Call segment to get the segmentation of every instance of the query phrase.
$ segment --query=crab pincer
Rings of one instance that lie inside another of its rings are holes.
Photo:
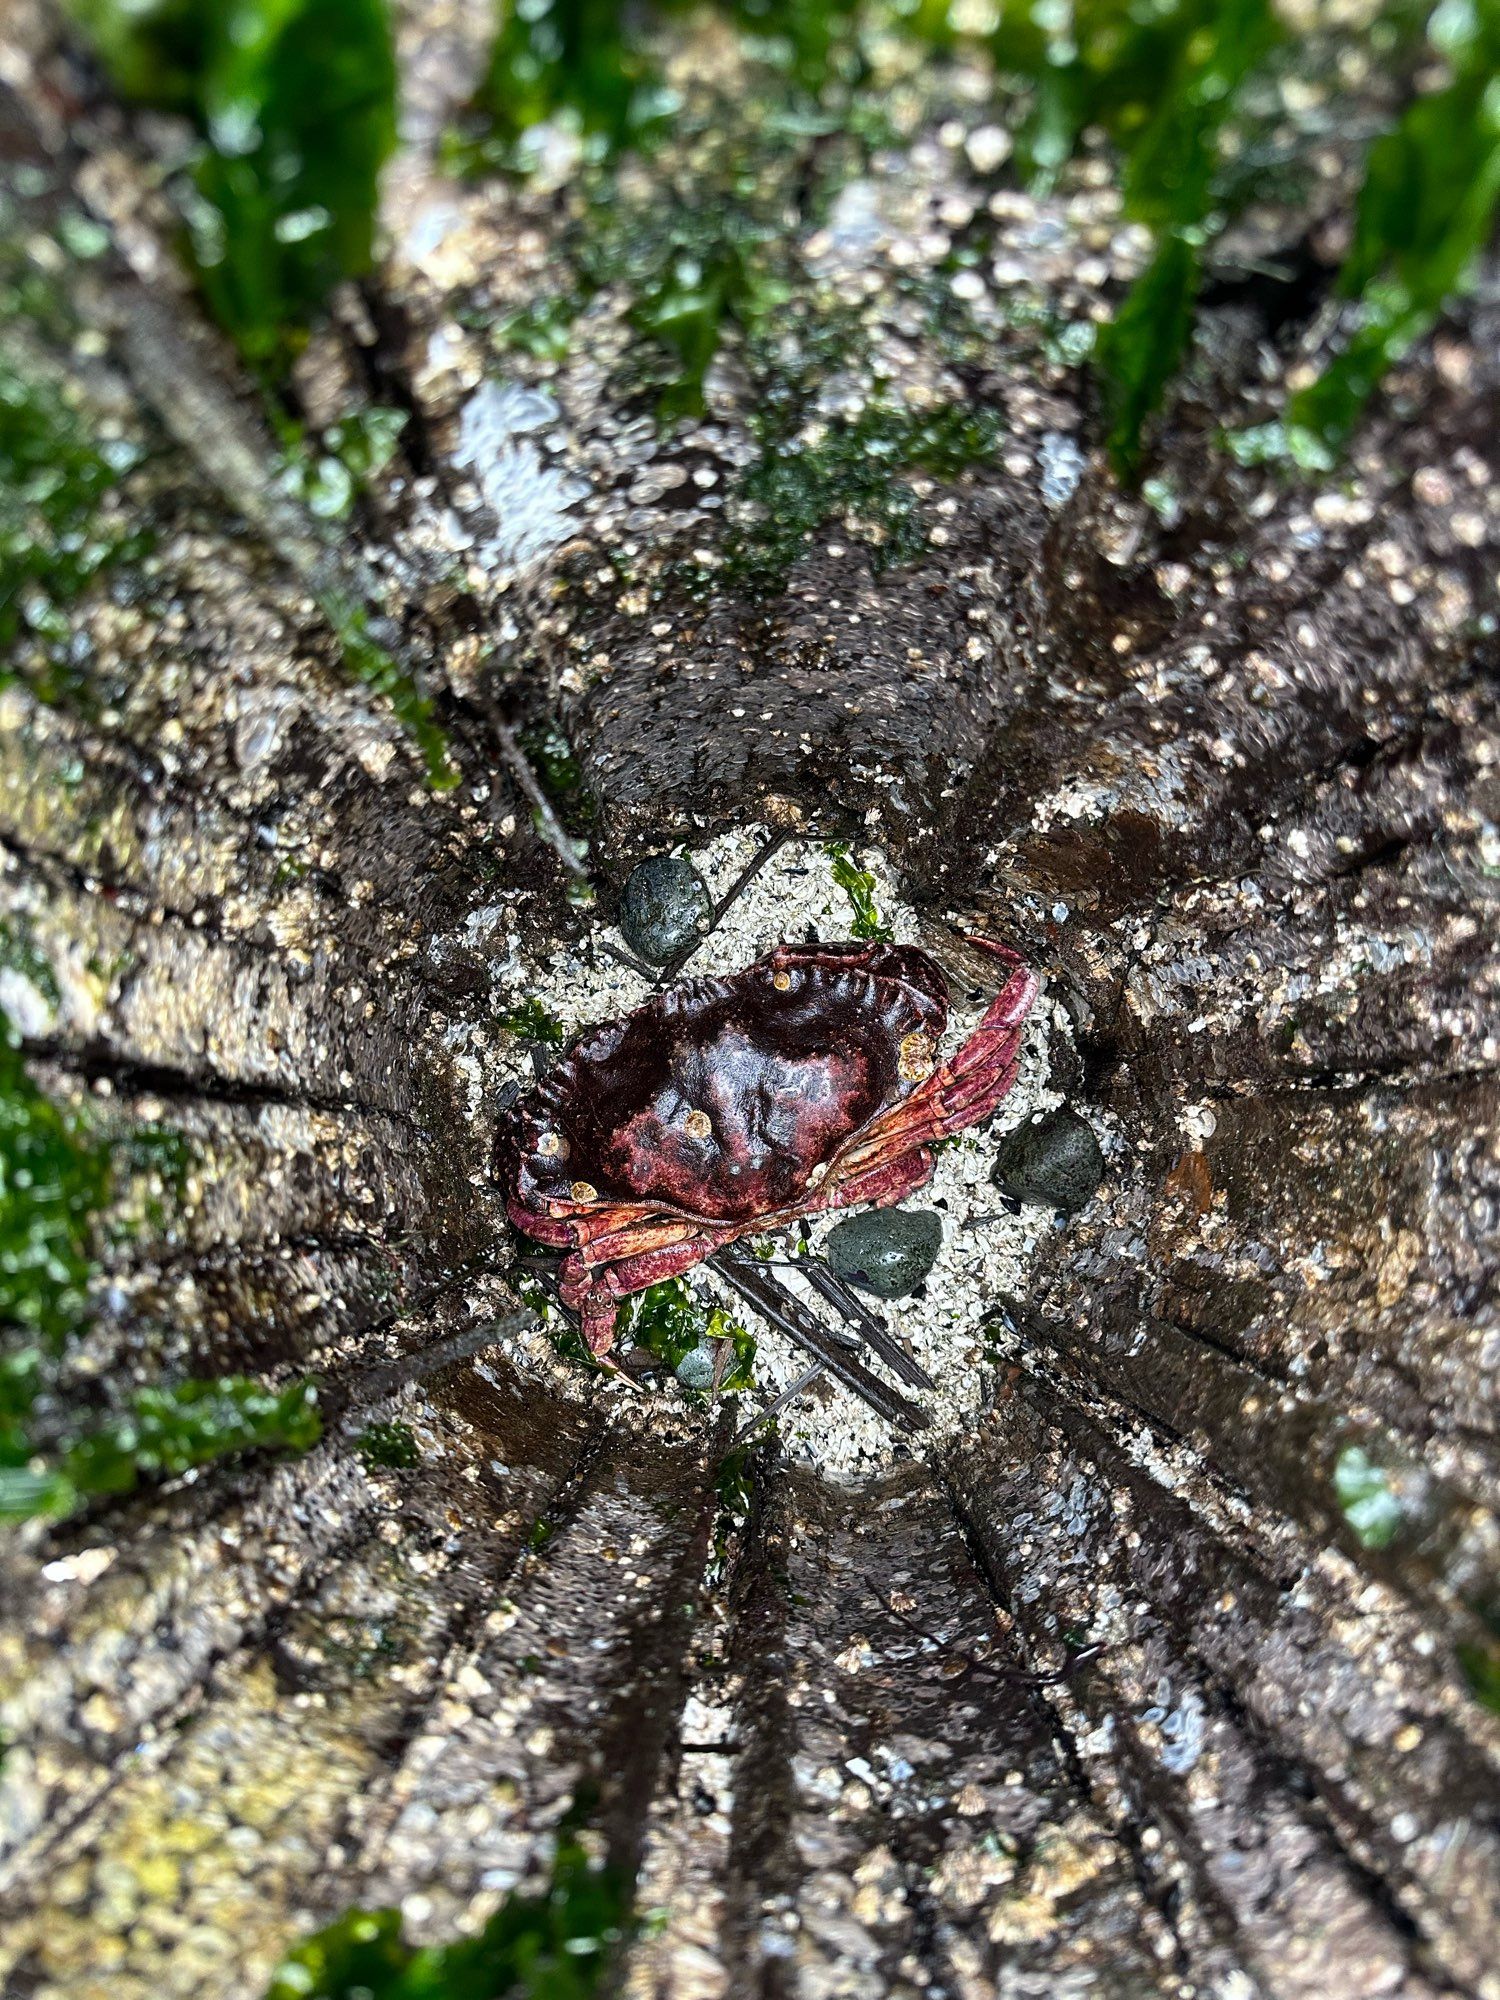
[[[948,981],[933,958],[918,947],[878,941],[781,945],[735,975],[690,981],[653,997],[630,1015],[583,1032],[543,1081],[505,1116],[496,1153],[510,1221],[528,1236],[566,1252],[559,1275],[562,1300],[578,1312],[592,1353],[607,1356],[621,1299],[700,1263],[739,1238],[846,1205],[896,1203],[931,1176],[934,1142],[988,1119],[1014,1082],[1024,1024],[1038,991],[1036,977],[1008,947],[975,938],[1003,969],[1002,987],[969,1037],[945,1063],[935,1059],[948,1017]]]

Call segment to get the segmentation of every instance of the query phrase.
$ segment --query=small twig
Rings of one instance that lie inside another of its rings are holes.
[[[608,956],[624,967],[650,982],[656,979],[656,969],[637,959],[627,951],[620,949],[606,940],[596,936],[592,940],[594,948]]]
[[[501,1275],[504,1268],[504,1247],[502,1239],[495,1239],[442,1279],[424,1288],[413,1297],[401,1301],[377,1320],[360,1330],[359,1338],[365,1346],[404,1321],[416,1318],[447,1294],[476,1277]],[[369,1382],[378,1382],[382,1369],[401,1370],[430,1349],[420,1349],[396,1362],[375,1365],[360,1381],[361,1393]],[[365,1366],[362,1360],[332,1373],[331,1379],[341,1384],[353,1378],[357,1370]]]
[[[719,1340],[716,1347],[714,1367],[709,1392],[716,1395],[720,1390],[724,1376],[727,1372],[729,1359],[733,1351],[733,1341],[726,1337]]]
[[[104,312],[111,331],[118,336],[134,381],[168,428],[230,505],[243,515],[308,588],[329,623],[338,628],[332,607],[355,604],[378,616],[379,591],[367,564],[344,549],[331,547],[315,530],[305,511],[275,484],[266,469],[276,461],[262,430],[246,413],[226,383],[183,330],[167,302],[153,297],[133,274],[106,290]],[[491,706],[486,717],[503,760],[534,813],[536,830],[575,881],[593,892],[592,880],[509,724]],[[421,684],[409,660],[398,662],[415,687]]]
[[[578,854],[576,845],[563,827],[532,766],[507,722],[491,707],[487,717],[505,763],[534,812],[536,832],[554,851],[565,868],[576,881],[593,893],[592,879]]]
[[[936,1390],[935,1382],[899,1342],[882,1319],[863,1303],[826,1260],[815,1256],[801,1260],[800,1267],[806,1280],[857,1327],[872,1352],[912,1387],[928,1391]]]
[[[996,1677],[1012,1685],[1037,1689],[1066,1684],[1077,1669],[1105,1651],[1104,1645],[1098,1644],[1083,1649],[1070,1657],[1065,1667],[1054,1673],[1042,1675],[1023,1668],[989,1665],[988,1661],[983,1662]],[[972,1664],[980,1664],[970,1653],[969,1658]]]
[[[897,1620],[937,1651],[945,1650],[948,1643],[922,1626],[887,1599],[869,1576],[865,1575],[862,1580],[870,1594],[886,1613]]]
[[[869,1593],[885,1612],[937,1651],[948,1651],[966,1661],[971,1669],[982,1664],[989,1665],[988,1660],[981,1661],[968,1646],[953,1646],[916,1622],[887,1599],[867,1574],[862,1579]],[[1092,1645],[1070,1657],[1067,1667],[1055,1674],[1041,1675],[1026,1669],[1001,1665],[988,1667],[991,1673],[1008,1684],[1036,1689],[1064,1683],[1076,1668],[1103,1651],[1103,1645]]]
[[[823,1362],[814,1362],[784,1391],[741,1428],[731,1442],[731,1449],[735,1449],[764,1424],[775,1419],[783,1409],[825,1372]]]
[[[398,1388],[473,1356],[537,1325],[537,1314],[527,1309],[470,1327],[433,1343],[391,1363],[371,1369],[350,1390],[346,1416],[390,1395]]]
[[[861,1301],[825,1260],[814,1255],[800,1258],[773,1258],[760,1260],[765,1269],[783,1269],[799,1272],[857,1327],[872,1351],[912,1386],[930,1391],[936,1388],[934,1381],[892,1333],[884,1321]]]
[[[655,974],[657,986],[665,985],[674,980],[720,922],[727,911],[771,858],[791,837],[787,830],[777,832],[758,850],[711,910],[707,929],[688,943]]]
[[[725,1247],[709,1260],[720,1276],[770,1324],[822,1363],[833,1375],[887,1421],[910,1430],[926,1428],[931,1421],[926,1412],[870,1372],[843,1344],[843,1328],[836,1335],[802,1300],[787,1290],[756,1258],[740,1249]]]

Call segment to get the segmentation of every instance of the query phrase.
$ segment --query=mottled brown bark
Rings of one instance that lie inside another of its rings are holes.
[[[631,1996],[1219,1996],[1500,1996],[1500,1725],[1464,1677],[1500,1613],[1496,847],[1497,307],[1481,292],[1412,358],[1339,479],[1317,491],[1208,460],[1212,411],[1189,398],[1167,426],[1161,468],[1188,499],[1170,530],[1092,460],[1069,497],[1044,497],[1041,437],[1093,438],[1080,380],[1002,347],[976,393],[1007,416],[1005,451],[954,484],[943,542],[885,572],[829,523],[772,601],[623,605],[592,516],[562,561],[575,586],[492,598],[430,555],[411,481],[431,467],[443,498],[466,373],[431,365],[432,335],[498,306],[536,268],[549,211],[490,187],[449,189],[471,252],[459,276],[393,263],[306,364],[396,383],[416,414],[408,452],[331,561],[384,560],[385,612],[435,689],[466,783],[436,796],[386,708],[348,683],[281,531],[164,410],[141,242],[80,282],[102,339],[52,360],[153,453],[133,492],[156,549],[80,605],[90,700],[50,706],[21,677],[0,694],[0,898],[58,972],[61,999],[28,1047],[43,1082],[181,1130],[194,1152],[185,1203],[110,1248],[86,1365],[96,1381],[232,1368],[323,1376],[329,1432],[305,1460],[239,1463],[0,1542],[0,1983],[20,2000],[253,1995],[288,1942],[354,1902],[403,1902],[412,1936],[444,1938],[545,1873],[559,1816],[592,1796],[600,1840],[665,1916],[622,1954],[614,1979]],[[1000,1393],[964,1445],[851,1494],[756,1450],[748,1517],[715,1511],[728,1427],[502,1342],[519,1309],[490,1168],[494,1105],[472,1100],[460,1059],[494,1012],[484,906],[524,890],[527,920],[565,952],[582,927],[490,726],[546,708],[566,722],[600,802],[602,876],[699,823],[866,824],[902,860],[913,899],[1021,940],[1077,1029],[1055,1081],[1107,1143],[1104,1190],[1049,1240],[1025,1300],[995,1300]],[[32,219],[139,194],[140,145],[109,112],[59,116],[72,70],[44,52],[5,117],[7,161],[45,168]],[[562,390],[578,460],[614,506],[651,431],[601,383]],[[1367,1547],[1339,1504],[1332,1468],[1353,1443],[1402,1480],[1404,1527],[1386,1548]],[[420,1465],[381,1471],[354,1447],[366,1422],[395,1415],[419,1437]],[[209,337],[192,332],[192,388],[258,434]],[[414,14],[408,37],[425,115],[441,36]],[[693,535],[643,503],[637,539]]]

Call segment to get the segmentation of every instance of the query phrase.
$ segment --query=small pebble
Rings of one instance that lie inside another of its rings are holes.
[[[716,1362],[715,1351],[700,1345],[686,1353],[679,1362],[675,1370],[676,1379],[686,1388],[698,1390],[707,1389],[712,1383]]]
[[[1096,1135],[1086,1120],[1068,1108],[1061,1108],[1004,1136],[999,1145],[991,1180],[1002,1192],[1019,1201],[1060,1209],[1071,1214],[1083,1208],[1098,1188],[1106,1167]]]
[[[942,1242],[942,1218],[933,1211],[891,1209],[869,1211],[840,1222],[830,1233],[823,1248],[830,1264],[843,1279],[883,1298],[894,1299],[910,1295],[930,1272]]]
[[[628,878],[620,901],[619,928],[631,950],[651,964],[664,964],[707,931],[712,909],[710,893],[701,875],[686,859],[658,854],[641,863]]]

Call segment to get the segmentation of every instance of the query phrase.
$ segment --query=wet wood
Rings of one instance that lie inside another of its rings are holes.
[[[442,1939],[544,1876],[559,1816],[592,1795],[600,1838],[664,1915],[615,1968],[636,2000],[748,1995],[1500,1997],[1500,1719],[1474,1692],[1500,1607],[1497,1297],[1500,737],[1494,710],[1500,308],[1482,287],[1407,364],[1341,478],[1316,491],[1211,456],[1212,396],[1189,395],[1165,432],[1159,473],[1184,499],[1171,527],[1108,476],[1081,381],[1003,346],[976,392],[1008,418],[1005,450],[955,483],[944,542],[890,569],[830,522],[769,603],[661,592],[647,619],[625,606],[605,557],[650,424],[578,377],[553,383],[601,502],[541,581],[492,596],[423,543],[423,506],[446,502],[457,412],[490,350],[433,365],[436,335],[495,317],[546,241],[547,205],[438,182],[420,163],[391,197],[395,232],[441,194],[464,253],[424,273],[399,254],[308,360],[401,385],[414,435],[337,559],[377,567],[383,616],[433,694],[465,783],[439,795],[385,705],[347,680],[308,581],[268,501],[260,420],[188,301],[148,285],[149,216],[77,294],[95,338],[50,356],[96,413],[151,447],[133,491],[154,549],[78,605],[90,699],[50,703],[24,674],[0,692],[0,902],[58,974],[59,998],[26,1046],[48,1086],[182,1131],[197,1162],[183,1207],[111,1248],[88,1363],[106,1381],[193,1367],[323,1375],[329,1432],[304,1460],[234,1464],[0,1542],[0,1985],[21,2000],[254,1995],[285,1945],[355,1901],[402,1903],[411,1936]],[[606,896],[633,854],[709,822],[872,829],[928,914],[1019,940],[1077,1033],[1053,1080],[1106,1145],[1103,1191],[1046,1240],[1026,1299],[996,1300],[997,1398],[972,1439],[854,1495],[756,1449],[744,1513],[721,1477],[731,1427],[528,1355],[490,1163],[494,1107],[471,1100],[463,1052],[493,1015],[483,908],[518,890],[560,954],[584,927],[506,744],[543,712],[566,725],[601,804],[592,861]],[[45,32],[21,45],[0,127],[32,228],[74,203],[123,214],[142,190],[140,143],[107,111],[64,119]],[[1404,1531],[1372,1547],[1340,1504],[1335,1467],[1353,1445],[1401,1477]],[[364,1426],[399,1417],[422,1447],[408,1471],[360,1455]],[[640,500],[631,535],[674,547],[702,524]],[[1056,435],[1087,462],[1061,499],[1042,478]],[[428,119],[441,96],[415,11],[409,33]],[[150,310],[175,320],[172,373],[140,331]],[[732,418],[682,462],[727,464]],[[1214,366],[1241,365],[1229,324],[1209,319]]]

